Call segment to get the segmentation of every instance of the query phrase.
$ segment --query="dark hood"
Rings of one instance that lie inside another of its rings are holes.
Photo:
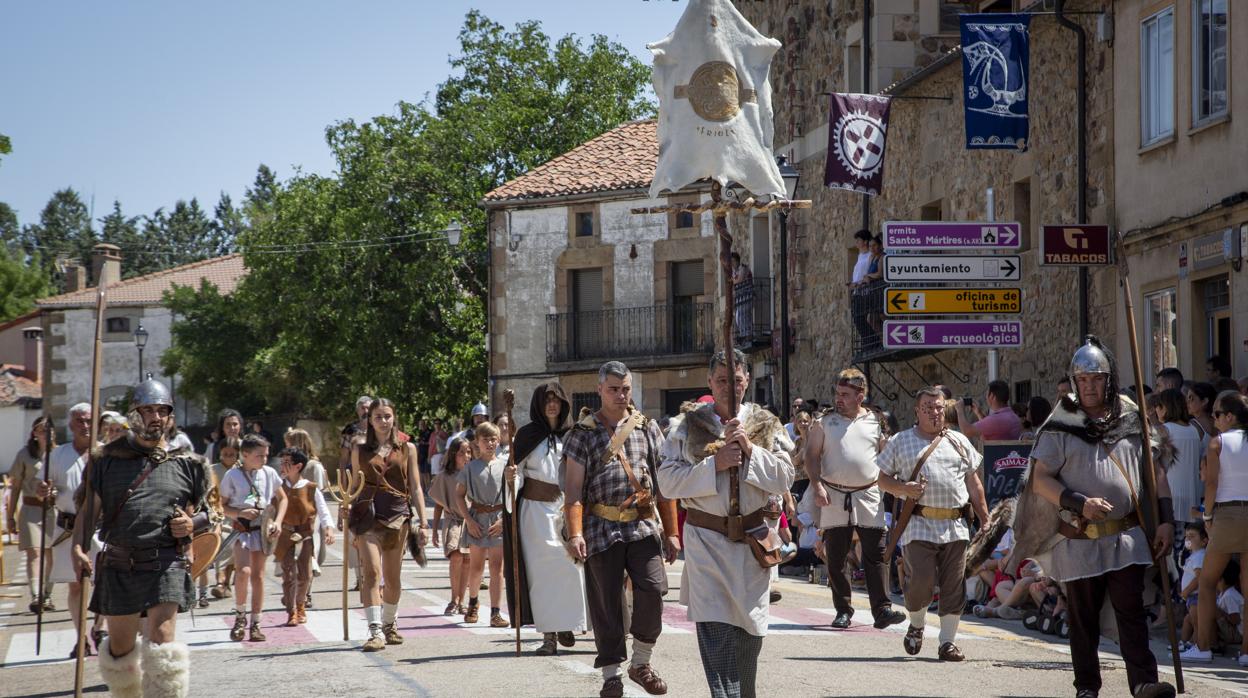
[[[572,405],[561,385],[556,380],[539,385],[534,391],[530,403],[530,421],[515,434],[512,450],[515,462],[522,462],[543,440],[560,438],[572,425],[571,420]],[[557,425],[552,431],[544,414],[544,405],[548,394],[555,394],[562,403]]]

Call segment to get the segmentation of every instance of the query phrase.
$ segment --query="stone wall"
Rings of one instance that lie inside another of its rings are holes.
[[[1032,394],[1050,397],[1078,341],[1077,274],[1073,269],[1037,266],[1039,225],[1076,221],[1075,63],[1073,34],[1060,29],[1051,17],[1035,17],[1032,22],[1030,94],[1031,127],[1029,152],[967,151],[964,146],[960,60],[933,71],[892,103],[883,195],[871,199],[871,230],[879,234],[884,220],[916,220],[938,212],[941,220],[983,220],[987,187],[995,188],[997,220],[1022,219],[1027,244],[1023,253],[1024,349],[1000,351],[1000,377],[1013,382],[1032,380]],[[797,197],[813,199],[814,207],[790,216],[790,310],[798,346],[791,358],[792,395],[830,400],[836,373],[851,362],[852,330],[846,288],[854,258],[852,235],[862,225],[862,196],[822,187],[827,141],[827,97],[814,101],[777,99],[776,152],[791,154],[802,176]],[[844,29],[858,20],[859,4],[800,1],[785,3],[738,2],[743,14],[765,33],[780,37],[788,46],[773,65],[773,89],[776,94],[818,95],[841,80]],[[1089,223],[1112,223],[1112,56],[1108,46],[1091,39],[1088,46]],[[948,383],[956,393],[983,396],[987,381],[987,351],[959,350],[911,361],[913,370],[899,363],[872,365],[871,379],[885,393],[897,393],[894,405],[904,426],[913,420],[909,394],[923,383]],[[1091,274],[1089,324],[1094,333],[1114,335],[1116,272],[1107,270]],[[905,37],[916,36],[915,64],[924,63],[942,46],[942,37],[916,34],[906,22]],[[1077,15],[1093,38],[1095,16]],[[904,99],[908,96],[942,97],[950,101]],[[1071,10],[1088,9],[1090,3],[1071,3]]]

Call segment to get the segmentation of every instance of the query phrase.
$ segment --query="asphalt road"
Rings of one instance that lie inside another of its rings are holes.
[[[525,631],[523,656],[515,656],[513,630],[488,628],[488,612],[473,627],[441,614],[449,597],[446,564],[438,550],[429,549],[431,561],[425,570],[406,562],[399,625],[407,641],[377,654],[358,651],[366,628],[361,611],[350,611],[351,641],[342,641],[340,545],[330,553],[324,574],[313,582],[315,603],[306,626],[284,629],[279,581],[270,575],[266,586],[265,643],[230,642],[231,602],[222,599],[191,616],[179,616],[179,636],[192,646],[192,696],[228,697],[270,694],[285,696],[507,696],[596,696],[602,680],[594,666],[592,635],[581,636],[575,646],[554,657],[534,657],[539,635]],[[772,625],[760,658],[759,696],[1072,696],[1068,649],[1050,637],[1027,631],[1017,622],[964,618],[958,640],[968,660],[958,665],[936,660],[935,617],[929,616],[929,638],[918,658],[902,651],[902,625],[882,632],[869,626],[870,615],[862,610],[850,631],[831,631],[832,605],[828,589],[799,580],[783,579],[775,585],[784,598],[772,607]],[[62,584],[53,599],[59,610],[45,615],[42,655],[35,656],[35,617],[27,611],[25,577],[16,546],[6,546],[4,560],[9,584],[0,588],[0,696],[72,696],[74,664],[66,659],[73,640]],[[669,696],[707,696],[692,625],[678,602],[680,563],[669,568],[672,591],[668,594],[664,630],[654,656],[654,667],[669,683]],[[1186,670],[1189,696],[1248,696],[1248,671],[1221,657],[1211,665]],[[1128,697],[1125,672],[1112,644],[1105,643],[1101,655],[1105,698]],[[102,695],[105,691],[92,658],[86,668],[88,692]],[[1173,682],[1165,646],[1157,635],[1153,649],[1163,661],[1163,677]],[[646,696],[639,686],[626,682],[628,696]],[[865,609],[865,596],[855,603]]]

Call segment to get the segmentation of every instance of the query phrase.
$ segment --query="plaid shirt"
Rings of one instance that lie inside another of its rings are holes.
[[[596,427],[589,429],[580,422],[569,432],[564,445],[564,457],[574,460],[586,469],[582,500],[585,504],[584,533],[589,556],[604,551],[617,542],[632,542],[659,535],[660,527],[656,518],[640,519],[629,522],[612,522],[589,513],[594,504],[619,505],[634,492],[623,467],[613,455],[604,462],[603,457],[614,433],[595,418]],[[635,474],[642,487],[650,490],[657,496],[655,474],[661,461],[662,436],[656,421],[647,419],[644,427],[634,429],[624,443],[623,448]]]
[[[982,457],[965,436],[953,430],[946,430],[945,436],[929,456],[918,476],[927,478],[926,488],[918,504],[939,508],[960,508],[970,501],[965,479],[968,474],[979,469],[982,463]],[[876,459],[880,470],[903,482],[908,481],[918,459],[932,442],[919,434],[917,428],[911,428],[892,437]],[[917,515],[911,518],[899,542],[903,546],[915,539],[939,544],[971,539],[966,519],[943,520],[931,519]],[[954,445],[955,440],[967,457],[963,457]]]

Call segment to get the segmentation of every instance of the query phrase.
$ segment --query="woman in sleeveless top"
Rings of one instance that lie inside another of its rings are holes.
[[[45,610],[50,610],[51,572],[49,558],[47,574],[43,575],[45,590],[37,589],[40,576],[38,571],[42,545],[41,538],[45,538],[49,549],[58,531],[55,526],[56,508],[50,505],[45,510],[38,495],[39,486],[47,476],[43,467],[44,454],[55,446],[55,434],[48,418],[41,416],[34,421],[27,441],[17,452],[9,472],[9,498],[7,512],[7,531],[19,533],[19,549],[25,552],[28,586],[31,596],[30,611],[37,612],[39,605],[44,604]]]
[[[1209,541],[1199,579],[1198,606],[1198,645],[1180,655],[1185,662],[1210,662],[1212,658],[1210,648],[1216,628],[1215,618],[1217,593],[1216,586],[1233,554],[1248,554],[1248,438],[1244,435],[1248,424],[1248,398],[1233,391],[1226,391],[1217,396],[1212,413],[1219,435],[1211,439],[1206,456],[1205,509],[1204,520],[1210,529]],[[1241,647],[1240,666],[1248,666],[1248,636]],[[1241,592],[1246,578],[1241,576]]]
[[[421,486],[416,446],[408,441],[401,441],[393,402],[379,397],[369,405],[365,437],[354,442],[351,455],[351,470],[363,473],[365,486],[353,505],[348,524],[355,535],[362,566],[361,599],[369,625],[369,638],[361,648],[365,651],[378,651],[403,642],[396,625],[398,603],[403,591],[400,577],[403,554],[411,524],[413,504],[418,514],[416,525],[424,536],[426,531],[424,494]],[[385,580],[384,595],[380,585],[382,576]]]
[[[1175,461],[1166,473],[1172,496],[1175,523],[1189,524],[1195,520],[1192,510],[1199,505],[1202,492],[1200,476],[1200,463],[1205,451],[1205,444],[1197,427],[1193,425],[1182,392],[1176,389],[1169,389],[1147,396],[1147,402],[1161,427],[1167,432],[1175,451]],[[1176,536],[1176,549],[1182,547],[1182,536]]]

